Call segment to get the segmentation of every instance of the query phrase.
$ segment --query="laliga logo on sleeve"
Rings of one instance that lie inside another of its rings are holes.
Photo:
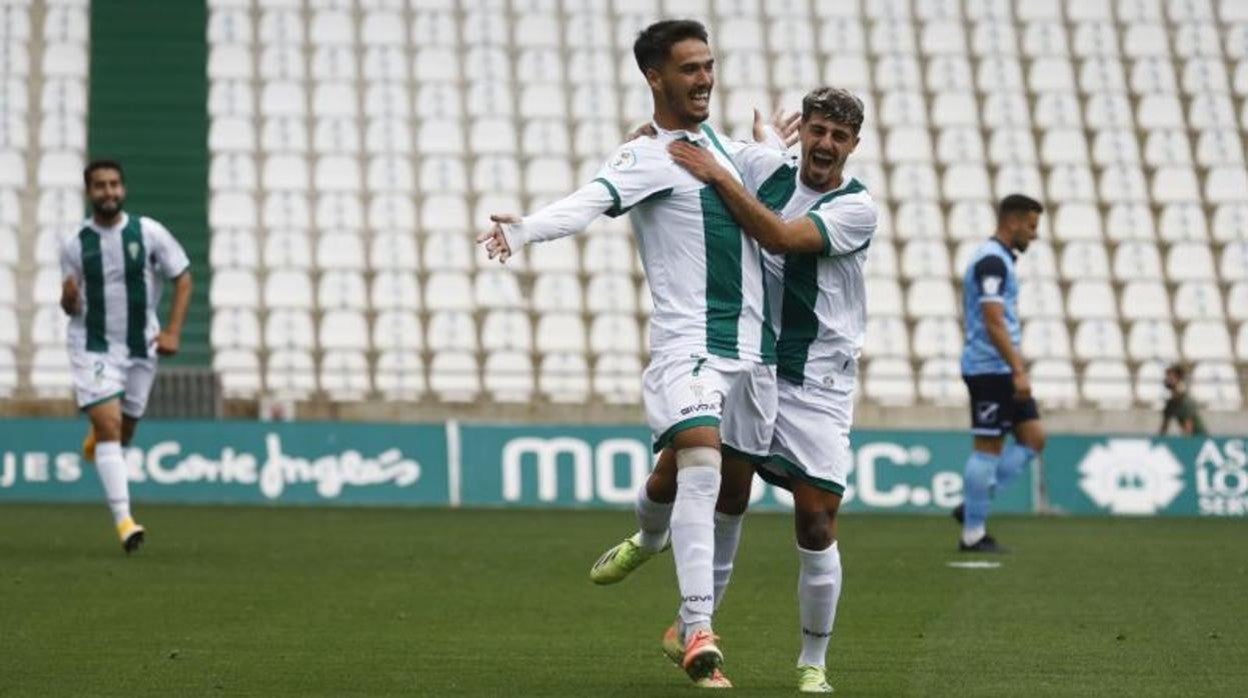
[[[994,296],[999,295],[1003,279],[997,276],[988,276],[983,279],[982,284],[983,291],[985,295]]]
[[[1156,513],[1171,504],[1183,488],[1182,475],[1183,467],[1165,445],[1153,445],[1149,439],[1109,439],[1106,445],[1095,445],[1079,463],[1078,469],[1081,474],[1080,487],[1093,502],[1115,514],[1147,515]]]
[[[623,149],[609,163],[610,168],[617,171],[625,171],[631,169],[636,163],[636,156],[631,149]]]

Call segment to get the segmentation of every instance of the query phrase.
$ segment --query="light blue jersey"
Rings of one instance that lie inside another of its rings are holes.
[[[1013,345],[1018,348],[1021,338],[1021,328],[1018,316],[1018,283],[1015,268],[1015,254],[994,236],[977,249],[966,271],[963,282],[963,294],[965,333],[965,344],[961,359],[962,375],[1009,374],[1013,371],[993,344],[987,332],[981,306],[987,303],[1003,303],[1005,321]]]

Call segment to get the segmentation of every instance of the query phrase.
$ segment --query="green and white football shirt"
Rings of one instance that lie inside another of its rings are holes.
[[[807,368],[817,365],[841,374],[843,367],[826,365],[832,361],[858,357],[865,338],[867,311],[864,272],[867,251],[876,229],[877,208],[862,182],[847,174],[838,188],[821,194],[807,187],[799,180],[800,162],[797,156],[770,149],[750,150],[750,157],[739,158],[747,187],[757,191],[758,198],[786,221],[806,216],[813,220],[825,242],[821,253],[764,254],[771,302],[770,315],[775,322],[777,335],[777,373],[780,378],[799,384],[814,376]]]
[[[640,137],[619,147],[593,180],[572,194],[503,229],[513,251],[524,244],[555,239],[581,231],[600,214],[630,216],[653,301],[650,330],[651,354],[702,354],[767,363],[775,362],[775,335],[768,317],[761,251],[757,243],[742,232],[714,188],[698,180],[670,159],[666,146],[675,139],[685,139],[709,150],[721,164],[740,177],[737,160],[747,160],[764,146],[726,140],[705,124],[696,132],[663,130],[656,126],[657,137]]]
[[[78,233],[63,239],[61,249],[62,277],[73,277],[77,280],[83,311],[69,320],[68,345],[71,352],[83,351],[135,358],[150,358],[154,355],[151,346],[160,330],[157,313],[164,281],[178,277],[190,267],[185,251],[165,227],[151,218],[123,214],[117,225],[106,228],[97,225],[93,219],[87,219]]]

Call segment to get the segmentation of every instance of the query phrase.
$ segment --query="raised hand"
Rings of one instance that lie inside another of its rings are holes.
[[[511,214],[491,214],[492,225],[490,229],[478,235],[476,239],[476,243],[483,244],[489,259],[499,258],[500,263],[505,263],[513,253],[502,226],[506,224],[520,223],[520,218]]]
[[[766,127],[771,126],[786,148],[790,147],[800,139],[799,129],[801,117],[799,112],[786,113],[781,107],[777,107],[772,116],[770,123],[765,123],[760,111],[754,109],[753,132],[755,142],[762,143],[767,140]]]

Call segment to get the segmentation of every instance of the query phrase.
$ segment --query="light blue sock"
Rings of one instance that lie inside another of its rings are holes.
[[[990,507],[991,492],[1001,456],[973,451],[967,461],[964,472],[964,521],[963,528],[964,534],[979,534],[972,536],[978,538],[985,529]]]
[[[1029,467],[1037,455],[1035,451],[1024,445],[1017,443],[1012,443],[1003,451],[996,469],[996,484],[998,488],[1008,487],[1013,481]]]

